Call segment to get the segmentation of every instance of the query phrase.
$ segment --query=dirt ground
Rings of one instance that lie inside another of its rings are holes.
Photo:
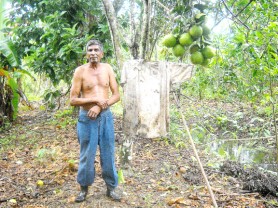
[[[0,207],[24,207],[32,208],[36,207],[63,208],[79,207],[106,208],[173,207],[177,208],[188,207],[213,207],[211,198],[196,162],[190,145],[178,149],[164,139],[149,139],[139,138],[134,141],[133,154],[133,160],[131,166],[123,171],[125,182],[120,184],[118,190],[123,196],[121,202],[114,202],[105,196],[106,187],[101,177],[101,170],[98,155],[95,162],[97,172],[94,184],[89,190],[89,194],[86,201],[82,203],[75,203],[74,199],[80,189],[76,181],[79,152],[79,145],[76,138],[75,125],[68,116],[60,118],[60,123],[52,122],[53,114],[43,111],[22,112],[16,124],[10,130],[1,133],[0,139],[4,142],[9,138],[13,140],[9,149],[2,148],[0,158]],[[247,193],[242,190],[242,182],[235,178],[226,175],[222,172],[204,167],[219,207],[252,207],[256,208],[265,207],[276,207],[258,193]],[[121,123],[121,118],[115,118],[117,161],[117,166],[120,170],[119,155],[120,144],[122,140]],[[206,161],[208,156],[198,150],[202,163]],[[42,180],[44,184],[40,188],[37,184],[37,180]]]

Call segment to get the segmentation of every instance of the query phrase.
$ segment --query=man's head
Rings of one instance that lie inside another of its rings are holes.
[[[98,40],[93,39],[89,41],[88,42],[86,45],[86,52],[88,52],[88,47],[92,45],[98,45],[101,52],[103,52],[103,44]]]
[[[91,40],[87,43],[86,48],[87,58],[90,63],[95,64],[100,63],[100,61],[103,56],[103,46],[101,42],[97,40]]]

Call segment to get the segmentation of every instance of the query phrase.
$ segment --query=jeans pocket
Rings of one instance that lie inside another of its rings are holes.
[[[90,132],[90,123],[89,125],[90,118],[86,115],[80,115],[78,119],[77,128],[78,139],[80,144],[84,144],[84,141],[86,144],[89,140],[90,134],[89,136]]]
[[[88,123],[90,120],[90,118],[86,115],[79,115],[78,122],[84,123]]]

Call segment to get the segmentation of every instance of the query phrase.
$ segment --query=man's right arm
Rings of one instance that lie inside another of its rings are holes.
[[[89,98],[80,98],[79,96],[81,91],[82,81],[82,68],[78,67],[75,71],[72,82],[72,85],[70,93],[70,105],[75,106],[82,106],[88,104],[97,103],[98,101],[99,100],[95,97]]]

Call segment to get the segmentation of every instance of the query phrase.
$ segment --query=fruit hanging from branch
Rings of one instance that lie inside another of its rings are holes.
[[[216,50],[211,46],[210,37],[211,30],[206,24],[207,15],[203,12],[208,6],[201,4],[195,4],[190,10],[187,4],[186,10],[182,11],[183,6],[177,4],[177,8],[172,11],[176,11],[175,15],[183,16],[183,18],[176,18],[178,22],[174,22],[175,27],[171,33],[166,35],[165,36],[162,41],[162,45],[168,48],[172,48],[172,52],[174,56],[179,57],[185,57],[183,56],[188,53],[191,63],[200,65],[205,67],[209,65],[210,61],[216,54]],[[197,8],[200,11],[196,11]]]
[[[197,51],[193,53],[192,53],[190,57],[191,62],[194,64],[202,64],[204,62],[204,58],[202,53],[198,51]]]
[[[213,47],[209,46],[205,46],[202,50],[202,53],[205,58],[209,59],[215,56],[215,49]]]
[[[207,67],[205,66],[209,66],[207,65],[211,62],[209,61],[211,60],[204,58],[203,63],[202,61],[201,65]]]
[[[179,43],[183,46],[190,46],[193,42],[193,40],[190,34],[189,33],[185,33],[181,35],[179,39]]]
[[[191,35],[194,40],[195,40],[201,37],[203,33],[203,30],[201,26],[197,25],[194,25],[190,28],[189,33]]]
[[[163,40],[163,45],[169,48],[170,47],[174,47],[176,44],[176,39],[174,35],[173,34],[169,34],[165,36]]]
[[[185,51],[184,47],[182,45],[178,44],[173,48],[173,53],[176,57],[180,57],[184,55]]]

